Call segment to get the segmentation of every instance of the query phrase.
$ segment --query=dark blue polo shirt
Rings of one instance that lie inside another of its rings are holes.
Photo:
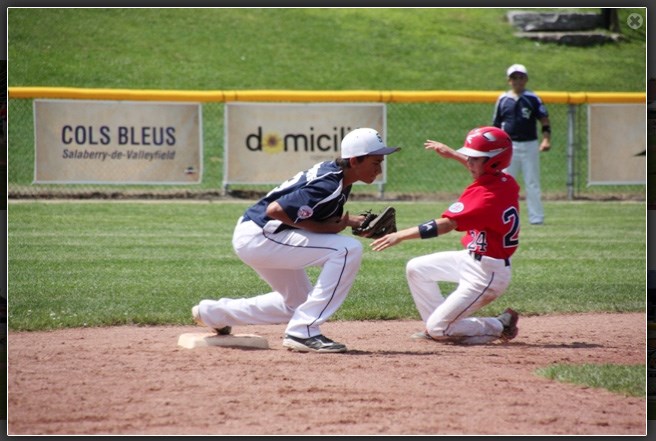
[[[548,111],[540,98],[533,92],[529,90],[525,90],[519,97],[515,98],[511,91],[506,92],[500,96],[497,100],[493,117],[493,125],[500,128],[508,133],[513,141],[530,141],[538,139],[536,121],[544,117],[548,117]]]

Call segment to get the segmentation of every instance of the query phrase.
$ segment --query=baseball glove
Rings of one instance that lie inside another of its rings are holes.
[[[378,238],[397,231],[395,215],[395,210],[392,206],[387,207],[378,214],[374,214],[370,210],[361,214],[366,217],[360,226],[352,228],[352,233],[357,236],[372,238]]]

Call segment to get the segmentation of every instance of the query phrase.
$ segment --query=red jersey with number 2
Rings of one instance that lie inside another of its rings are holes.
[[[464,247],[477,254],[499,259],[510,258],[515,251],[519,243],[519,186],[513,177],[503,172],[495,175],[485,174],[476,180],[463,191],[457,202],[453,203],[441,216],[457,222],[457,231],[467,231],[461,240]]]

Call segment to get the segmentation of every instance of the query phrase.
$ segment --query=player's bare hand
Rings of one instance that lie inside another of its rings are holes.
[[[540,143],[539,151],[543,152],[544,151],[549,151],[551,148],[550,142],[547,140],[543,140],[541,144]]]
[[[453,158],[456,156],[456,152],[450,147],[440,142],[432,140],[427,140],[424,144],[425,150],[432,150],[441,156],[447,158]]]
[[[397,231],[397,233],[392,233],[377,239],[373,241],[370,245],[373,251],[381,251],[397,244],[401,241],[400,236]]]
[[[360,215],[353,216],[349,216],[349,221],[348,226],[356,228],[361,226],[365,219],[365,215],[360,214]]]

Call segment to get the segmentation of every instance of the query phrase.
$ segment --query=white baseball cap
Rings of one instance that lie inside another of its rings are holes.
[[[347,158],[370,155],[388,155],[401,149],[398,147],[391,147],[385,146],[382,138],[378,132],[371,128],[358,128],[348,133],[343,139],[341,143],[341,158]]]
[[[528,76],[528,74],[527,70],[525,66],[521,64],[512,64],[507,70],[507,76],[509,77],[514,73],[518,72],[524,74]]]

